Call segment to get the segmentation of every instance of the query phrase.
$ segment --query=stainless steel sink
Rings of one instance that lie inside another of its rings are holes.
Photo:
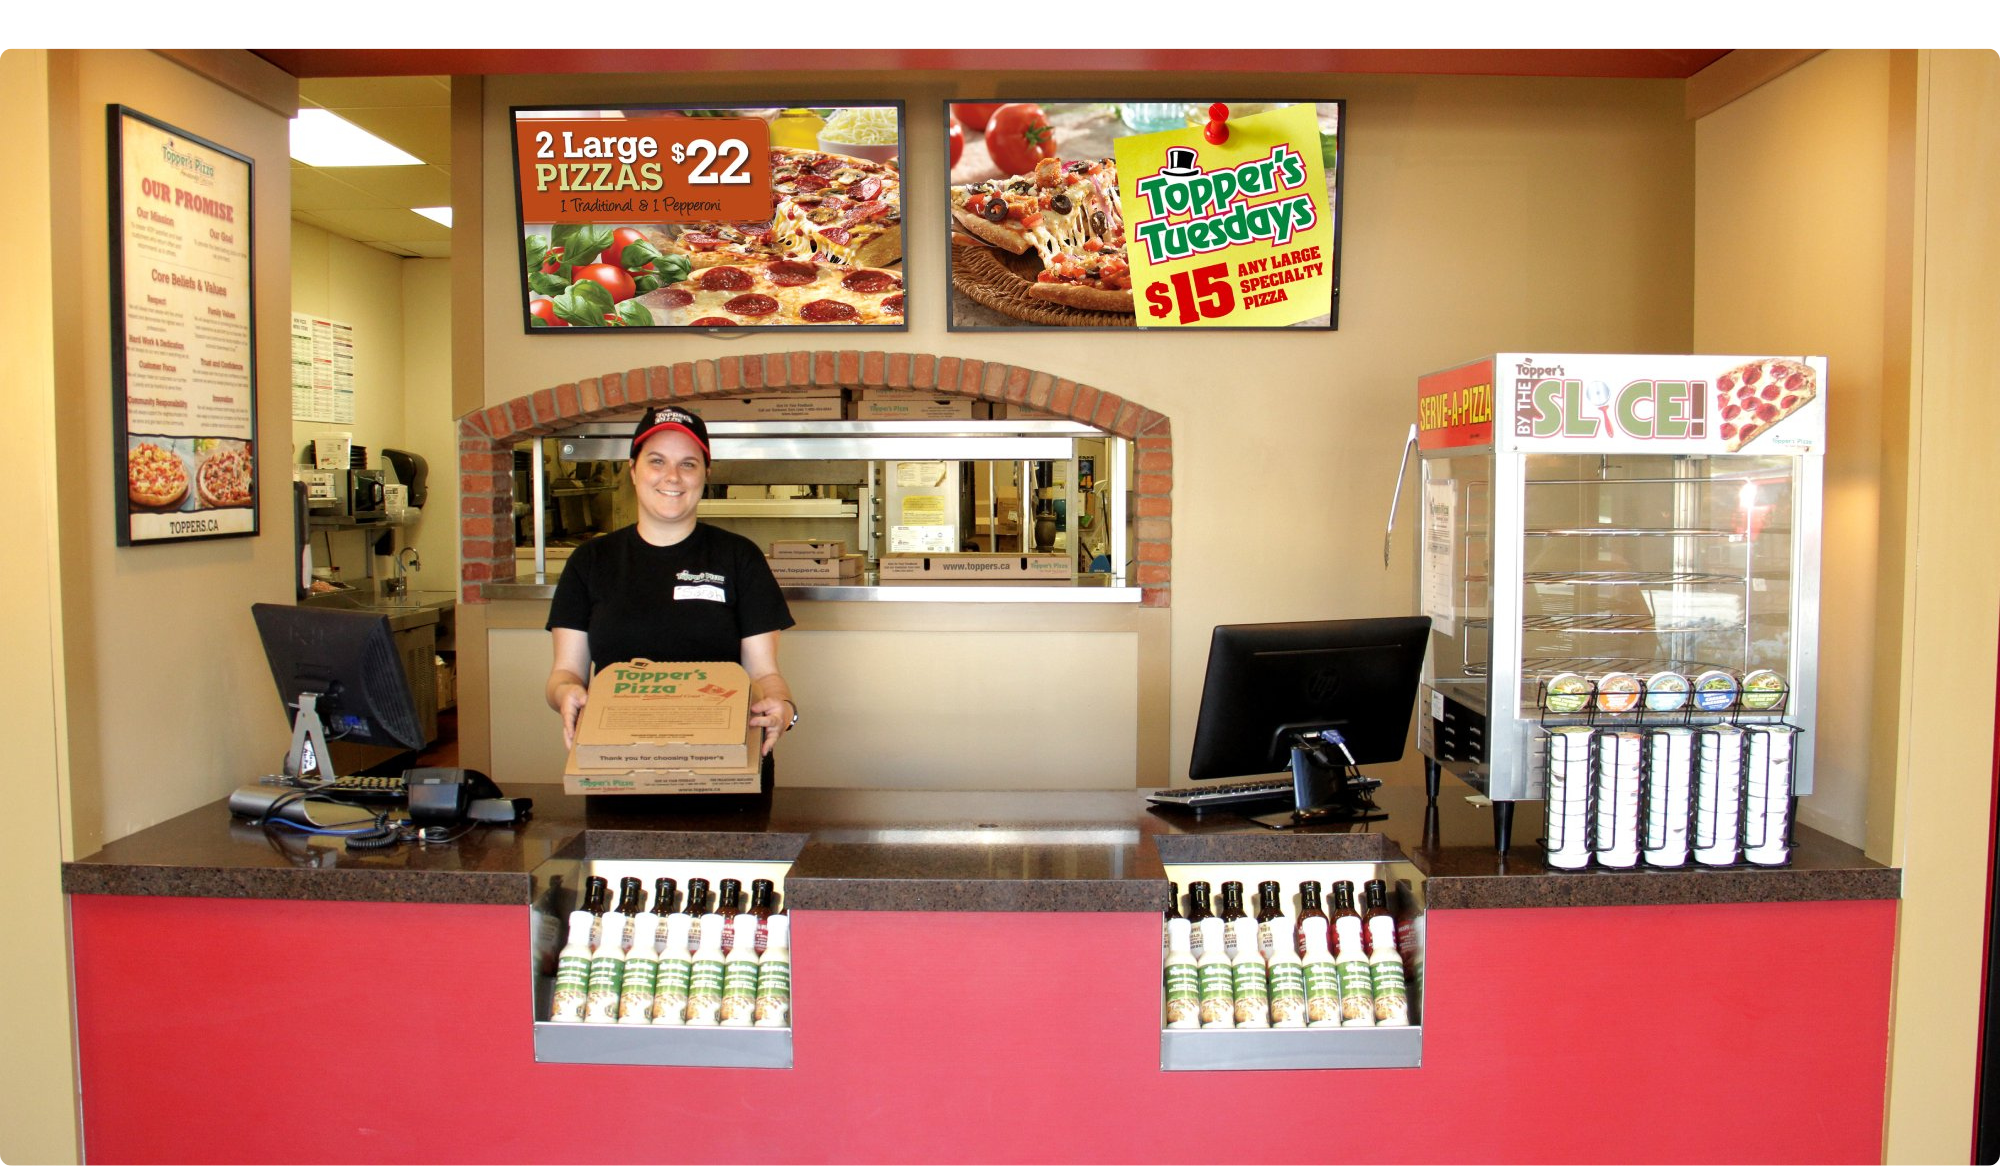
[[[385,615],[389,618],[392,630],[398,631],[438,621],[455,606],[456,596],[449,591],[413,591],[400,596],[382,596],[371,590],[354,589],[313,595],[302,601],[305,605],[339,608]]]

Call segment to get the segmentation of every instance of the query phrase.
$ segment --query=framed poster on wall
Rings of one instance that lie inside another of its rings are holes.
[[[947,104],[950,285],[947,322],[949,331],[1077,328],[1333,330],[1338,320],[1345,101],[1093,102],[1018,100]]]
[[[251,159],[123,106],[108,106],[114,467],[119,546],[257,535],[259,531],[256,426],[256,376]]]
[[[571,336],[621,328],[695,330],[850,327],[905,329],[901,180],[902,106],[892,101],[832,106],[663,106],[512,110],[523,326],[530,334]]]

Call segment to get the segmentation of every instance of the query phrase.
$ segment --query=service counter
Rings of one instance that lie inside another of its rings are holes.
[[[513,828],[482,827],[453,844],[349,854],[336,839],[279,837],[233,822],[220,801],[64,866],[72,916],[86,1152],[94,1160],[925,1160],[1879,1160],[1897,872],[1802,826],[1794,864],[1784,870],[1559,873],[1544,869],[1533,845],[1494,855],[1488,815],[1454,794],[1427,814],[1420,788],[1385,788],[1390,818],[1369,828],[1272,832],[1237,819],[1151,809],[1138,791],[984,793],[781,788],[764,800],[579,798],[546,786],[508,789],[535,799],[535,817]],[[1168,1072],[1162,1065],[1160,913],[1168,869],[1192,864],[1405,863],[1426,898],[1421,1064],[1410,1068]],[[788,1069],[538,1062],[530,951],[540,871],[619,860],[784,861],[795,975]],[[1540,831],[1524,803],[1515,838]]]

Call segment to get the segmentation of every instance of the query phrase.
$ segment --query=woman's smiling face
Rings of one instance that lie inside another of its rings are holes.
[[[689,433],[677,428],[663,429],[646,440],[632,464],[632,473],[637,501],[643,516],[675,529],[692,523],[707,479],[707,464],[700,446]]]

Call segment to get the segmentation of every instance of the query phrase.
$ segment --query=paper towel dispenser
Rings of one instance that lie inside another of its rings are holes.
[[[408,487],[408,506],[418,509],[424,505],[427,495],[426,481],[427,475],[427,463],[422,455],[409,451],[385,447],[381,453],[393,469],[399,482]]]

